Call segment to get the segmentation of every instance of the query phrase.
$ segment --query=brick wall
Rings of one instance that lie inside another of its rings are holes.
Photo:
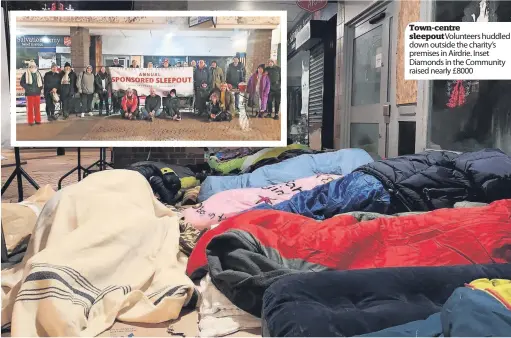
[[[130,164],[140,161],[146,161],[150,151],[150,155],[149,160],[181,165],[204,163],[204,148],[182,148],[178,147],[172,148],[168,147],[148,148],[130,147],[132,148],[114,148],[114,168],[119,169],[124,168]]]
[[[266,64],[271,55],[271,44],[272,30],[250,30],[248,36],[247,47],[246,70],[248,75],[254,73],[257,68],[258,64]]]
[[[70,34],[72,43],[71,50],[71,64],[75,69],[77,73],[84,71],[90,61],[90,38],[89,29],[80,27],[70,27]]]

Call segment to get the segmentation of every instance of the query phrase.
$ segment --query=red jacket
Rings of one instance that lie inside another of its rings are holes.
[[[125,95],[122,99],[121,105],[124,112],[134,113],[138,105],[138,99],[136,95],[132,95],[132,99],[130,100],[129,101],[127,95]]]

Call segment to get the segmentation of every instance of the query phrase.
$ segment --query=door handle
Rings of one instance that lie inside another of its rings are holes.
[[[391,105],[389,104],[384,104],[382,108],[382,112],[384,119],[384,123],[388,124],[389,122],[390,124],[391,109]]]

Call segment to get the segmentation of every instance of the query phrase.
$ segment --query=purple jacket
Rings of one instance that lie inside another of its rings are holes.
[[[260,86],[259,90],[261,102],[260,111],[265,111],[266,109],[269,94],[270,90],[270,81],[269,77],[264,73],[260,81]],[[247,86],[247,91],[252,97],[256,91],[255,87],[257,82],[257,70],[249,79]]]

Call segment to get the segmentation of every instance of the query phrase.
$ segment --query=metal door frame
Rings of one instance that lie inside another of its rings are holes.
[[[394,40],[390,33],[395,32],[394,27],[396,20],[394,20],[395,8],[393,1],[377,2],[367,9],[353,20],[348,23],[345,36],[345,89],[344,102],[347,126],[344,130],[348,133],[347,142],[348,148],[351,142],[351,123],[379,123],[379,133],[378,152],[380,156],[388,157],[390,140],[390,119],[385,120],[383,114],[383,106],[387,104],[391,111],[395,101],[393,88],[394,84],[394,78],[393,73],[395,69],[394,58],[392,54],[394,51]],[[353,84],[354,39],[378,27],[383,25],[382,46],[382,67],[380,93],[379,113],[378,117],[369,112],[365,113],[359,111],[363,109],[374,109],[376,105],[364,106],[355,107],[359,110],[355,115],[351,105]],[[373,24],[369,24],[368,20],[383,12],[387,13],[385,17],[381,22]]]

